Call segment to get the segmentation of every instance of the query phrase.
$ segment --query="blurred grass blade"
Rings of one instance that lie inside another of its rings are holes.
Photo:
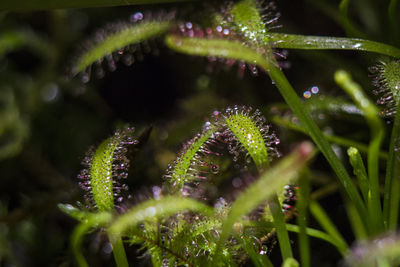
[[[218,252],[220,252],[224,243],[229,236],[234,223],[241,219],[241,217],[249,213],[258,205],[262,202],[272,197],[275,193],[280,191],[285,185],[295,178],[296,178],[299,172],[305,165],[313,153],[313,146],[309,143],[302,143],[296,150],[286,157],[278,162],[277,164],[266,172],[255,182],[242,193],[234,202],[228,216],[224,222],[222,227],[222,231],[218,245],[215,260],[218,261]]]
[[[363,161],[359,152],[356,147],[350,147],[347,151],[347,153],[349,157],[350,164],[352,165],[353,169],[353,173],[355,174],[358,181],[359,185],[361,191],[365,202],[367,203],[368,199],[369,186],[369,182],[367,176],[367,174]]]
[[[348,250],[348,246],[346,242],[336,227],[332,222],[329,217],[318,203],[314,201],[313,201],[311,202],[310,203],[310,211],[313,216],[327,233],[339,243],[341,248],[345,248],[345,250]]]
[[[277,194],[276,194],[271,197],[271,199],[269,205],[268,205],[272,215],[273,219],[273,223],[275,227],[279,244],[280,252],[281,250],[282,259],[285,260],[293,257],[293,254],[289,237],[286,227],[284,214],[283,214],[281,205],[280,204]]]
[[[317,238],[325,241],[335,246],[342,255],[346,255],[347,247],[345,246],[330,235],[326,233],[316,229],[306,227],[306,234],[311,237]],[[287,229],[291,232],[300,233],[300,227],[297,225],[290,224],[286,224]]]
[[[117,238],[122,235],[125,231],[143,221],[148,219],[159,218],[166,218],[170,216],[179,212],[187,211],[200,212],[209,215],[213,215],[213,209],[206,205],[192,199],[180,197],[172,196],[168,196],[157,200],[149,200],[138,205],[129,210],[122,215],[118,217],[114,223],[110,226],[108,230],[112,238]]]
[[[87,217],[88,213],[81,210],[77,208],[70,204],[61,204],[61,203],[57,205],[59,209],[66,214],[79,221],[82,221]]]
[[[298,267],[300,266],[298,262],[293,258],[289,258],[287,259],[283,262],[282,267]]]
[[[297,190],[298,194],[296,206],[298,212],[297,221],[300,229],[298,237],[298,245],[300,257],[301,266],[306,267],[310,267],[310,247],[309,240],[307,234],[308,212],[308,207],[310,199],[310,187],[309,183],[310,171],[306,169],[302,174],[299,179],[299,189]]]
[[[368,209],[373,230],[376,233],[380,232],[383,227],[382,212],[380,196],[379,173],[379,155],[378,155],[385,133],[384,124],[380,117],[380,113],[378,109],[368,98],[363,91],[360,85],[353,81],[349,73],[343,70],[337,70],[334,76],[336,82],[353,100],[358,107],[363,111],[365,119],[370,129],[371,135],[371,139],[368,150],[368,167],[369,187],[370,201],[368,201]]]
[[[11,0],[2,0],[0,3],[0,11],[30,11],[43,10],[56,9],[79,8],[90,8],[112,6],[121,6],[134,5],[163,3],[174,2],[179,2],[190,1],[188,0],[98,0],[94,1],[90,0],[35,0],[23,1],[19,0],[15,1]],[[189,0],[194,1],[196,0]]]

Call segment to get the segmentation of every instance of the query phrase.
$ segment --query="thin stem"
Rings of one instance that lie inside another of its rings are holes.
[[[317,145],[335,172],[344,188],[352,201],[356,205],[361,217],[366,218],[367,211],[360,195],[347,172],[339,159],[334,152],[332,148],[323,134],[304,107],[296,93],[281,70],[274,64],[268,64],[265,68],[273,81],[274,81],[281,94],[289,106],[298,118],[300,122],[307,131],[308,134]]]
[[[119,239],[113,244],[113,254],[115,262],[117,267],[127,267],[129,266],[126,255],[125,250],[122,239],[121,238],[117,238]]]
[[[368,235],[360,217],[356,210],[354,206],[350,201],[346,206],[346,210],[352,229],[354,234],[356,238],[356,240],[364,240],[366,239]]]
[[[340,70],[335,73],[335,80],[338,85],[343,88],[346,93],[350,95],[358,107],[363,111],[365,119],[370,128],[371,135],[371,139],[368,150],[368,165],[369,187],[370,200],[368,202],[369,219],[371,220],[373,226],[372,230],[376,233],[382,230],[383,225],[382,220],[382,212],[380,196],[379,177],[379,161],[378,154],[380,150],[380,147],[384,137],[384,126],[382,121],[380,118],[378,109],[376,107],[368,98],[364,93],[360,85],[354,82],[349,74],[343,70]]]
[[[305,171],[301,176],[299,180],[299,194],[296,206],[298,213],[297,222],[300,228],[299,237],[298,235],[299,243],[299,248],[300,254],[301,266],[306,267],[310,267],[310,251],[309,240],[307,234],[307,220],[308,215],[307,209],[310,197],[309,179],[308,175],[309,173]]]
[[[265,39],[265,40],[271,42],[275,48],[299,49],[312,50],[324,50],[328,49],[335,50],[352,50],[373,52],[393,57],[400,58],[400,49],[389,45],[363,39],[353,38],[333,37],[311,36],[277,33],[267,33]]]
[[[348,251],[348,247],[346,242],[340,233],[332,222],[329,217],[318,203],[314,201],[313,200],[310,204],[310,211],[311,213],[325,231],[340,244],[341,247],[345,247]]]
[[[342,23],[344,29],[345,29],[347,37],[348,36],[354,36],[354,32],[352,32],[352,29],[351,22],[348,15],[348,9],[350,1],[351,0],[342,0],[339,5],[339,10]]]
[[[284,216],[277,196],[276,194],[272,199],[269,205],[273,218],[273,222],[276,229],[278,239],[282,257],[283,261],[289,258],[293,257],[292,249],[290,243],[290,241],[286,227]]]
[[[335,246],[342,255],[345,255],[347,250],[348,250],[347,246],[345,246],[330,235],[326,233],[316,229],[310,228],[306,228],[306,232],[308,236],[320,239],[325,241]],[[286,228],[289,230],[287,231],[299,233],[301,228],[297,225],[290,224],[286,224]]]
[[[340,136],[331,135],[327,134],[323,134],[325,138],[332,143],[345,147],[354,147],[360,151],[364,153],[368,153],[368,146],[350,139],[344,138]],[[272,119],[272,122],[278,125],[286,127],[289,129],[300,132],[306,134],[307,134],[305,129],[304,128],[300,126],[295,124],[289,120],[278,116],[274,116]],[[387,159],[389,154],[383,151],[379,151],[379,157],[382,159]]]
[[[359,152],[356,148],[352,147],[350,147],[347,152],[350,160],[350,164],[352,165],[354,174],[357,178],[359,185],[361,191],[365,202],[367,203],[368,199],[369,186],[369,182],[367,176],[367,174],[363,161]]]
[[[384,224],[386,229],[396,230],[398,217],[399,195],[398,191],[395,190],[399,188],[400,163],[399,165],[398,160],[400,157],[400,152],[398,148],[399,144],[400,126],[400,105],[397,105],[396,110],[390,141],[389,152],[389,157],[387,161],[384,193],[383,214]]]

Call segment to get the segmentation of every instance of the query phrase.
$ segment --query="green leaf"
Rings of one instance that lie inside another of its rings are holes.
[[[232,21],[235,26],[235,31],[245,38],[249,42],[257,45],[261,41],[263,45],[268,43],[263,40],[266,33],[266,28],[260,14],[257,1],[253,0],[244,0],[239,2],[233,6],[230,12],[231,18],[232,16]]]
[[[310,36],[299,35],[280,33],[267,33],[264,39],[271,42],[273,47],[278,48],[295,49],[318,50],[322,49],[345,50],[354,50],[372,52],[399,58],[400,56],[400,49],[395,47],[377,42],[367,40],[363,39],[334,37]]]
[[[173,187],[169,189],[173,192],[177,192],[182,189],[185,183],[193,180],[195,178],[191,175],[188,175],[189,168],[192,166],[194,160],[198,154],[199,150],[204,146],[206,142],[211,136],[215,131],[211,126],[211,128],[196,136],[188,142],[182,154],[175,160],[172,172],[168,175],[167,173],[168,181]]]
[[[254,121],[246,114],[240,114],[236,114],[228,115],[225,120],[228,127],[233,133],[236,137],[240,143],[247,151],[254,161],[257,167],[261,170],[263,166],[268,166],[270,161],[266,145],[262,134]]]
[[[372,230],[376,233],[383,230],[382,214],[380,195],[379,176],[379,158],[378,154],[384,137],[385,132],[384,125],[379,115],[379,111],[375,105],[368,98],[363,91],[360,85],[353,81],[349,73],[348,73],[343,70],[338,70],[335,74],[335,81],[353,100],[358,107],[363,111],[365,119],[370,128],[371,136],[368,152],[368,167],[369,185],[370,201],[368,201],[368,209],[373,229]]]
[[[57,205],[59,209],[66,214],[79,221],[82,221],[87,217],[88,213],[81,210],[77,208],[70,204],[61,204],[61,203]]]
[[[244,61],[250,64],[258,65],[265,69],[269,64],[268,57],[259,53],[255,50],[242,44],[241,42],[233,40],[217,39],[192,38],[188,37],[183,37],[176,35],[167,35],[166,40],[167,46],[176,51],[190,55],[203,56],[213,56],[228,59],[232,59]]]
[[[140,23],[130,24],[123,26],[118,26],[122,28],[104,37],[104,39],[97,43],[87,51],[80,56],[77,62],[73,67],[72,73],[76,74],[83,71],[95,62],[100,60],[106,56],[111,54],[114,52],[121,50],[130,45],[137,44],[145,40],[164,34],[171,26],[170,20],[162,21],[153,20],[155,21],[144,21]]]
[[[129,210],[122,215],[118,217],[114,223],[110,226],[108,230],[110,234],[116,237],[120,236],[131,227],[133,227],[142,222],[149,219],[160,218],[166,218],[170,216],[179,212],[187,211],[200,212],[209,215],[213,215],[213,209],[202,203],[191,199],[173,196],[169,196],[156,200],[149,200],[138,205]]]

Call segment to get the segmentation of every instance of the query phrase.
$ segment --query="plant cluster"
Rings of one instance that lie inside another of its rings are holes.
[[[91,83],[94,77],[101,78],[108,76],[105,70],[116,71],[121,63],[129,66],[142,59],[156,46],[189,56],[204,57],[211,63],[237,68],[240,77],[248,70],[255,75],[268,76],[286,103],[265,110],[268,120],[281,127],[304,133],[315,145],[306,141],[290,147],[291,153],[281,152],[279,148],[285,137],[278,137],[261,112],[245,106],[235,105],[224,110],[215,110],[203,124],[199,133],[183,144],[183,148],[168,167],[159,183],[151,187],[151,196],[135,198],[139,191],[127,187],[128,172],[142,163],[133,157],[131,152],[144,143],[148,132],[135,135],[133,127],[119,127],[115,134],[89,150],[83,161],[84,168],[78,176],[80,186],[85,192],[85,205],[58,204],[60,209],[79,222],[71,236],[71,247],[78,266],[89,266],[85,256],[84,236],[96,230],[106,235],[117,266],[130,266],[125,250],[127,246],[139,246],[153,266],[233,266],[251,264],[255,266],[274,266],[276,260],[269,259],[273,247],[279,248],[282,266],[311,266],[310,236],[328,243],[342,256],[344,264],[351,266],[395,266],[400,264],[398,226],[400,191],[400,115],[399,94],[400,84],[400,48],[371,40],[353,24],[349,16],[350,0],[341,0],[339,8],[340,22],[348,35],[362,37],[356,38],[309,36],[277,32],[279,15],[274,3],[254,0],[241,0],[223,4],[212,13],[193,19],[184,18],[179,12],[134,13],[127,22],[114,23],[96,32],[83,46],[69,68],[69,79],[79,78],[82,83]],[[351,101],[327,97],[308,98],[319,92],[317,86],[304,93],[304,101],[299,97],[282,70],[286,65],[286,49],[306,50],[341,50],[371,52],[383,56],[370,69],[376,94],[379,98],[376,105],[347,71],[339,69],[334,74],[334,81],[348,96]],[[369,130],[369,144],[330,134],[320,129],[325,113],[362,118]],[[318,200],[321,196],[337,189],[341,190],[355,244],[351,248]],[[314,172],[309,161],[320,153],[333,171],[336,181],[313,191]],[[27,133],[13,123],[5,124],[16,138],[4,150],[7,156],[17,153]],[[398,21],[395,16],[397,0],[391,0],[388,6],[388,17],[395,45]],[[13,110],[13,97],[7,95],[7,121],[21,120]],[[297,233],[298,250],[294,250],[289,232]],[[45,44],[32,42],[33,49],[45,49]],[[336,146],[346,147],[347,155],[340,154]],[[321,229],[311,226],[309,213]],[[26,34],[12,39],[14,47]],[[391,126],[391,132],[387,131],[384,120]]]

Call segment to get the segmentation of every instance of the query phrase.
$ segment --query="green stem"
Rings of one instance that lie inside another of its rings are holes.
[[[116,264],[117,267],[127,267],[129,266],[126,255],[125,250],[122,239],[121,238],[117,238],[119,239],[113,244],[113,254]],[[111,238],[110,239],[111,241]]]
[[[350,160],[350,164],[352,165],[354,173],[357,178],[359,185],[361,191],[365,202],[366,204],[368,200],[369,185],[369,182],[367,176],[367,174],[363,161],[359,152],[356,148],[352,147],[350,147],[347,152]]]
[[[368,150],[368,168],[370,201],[368,201],[369,218],[373,226],[373,231],[377,233],[382,230],[383,225],[382,220],[382,210],[380,197],[379,176],[379,158],[378,154],[380,150],[380,147],[384,137],[384,126],[382,121],[380,118],[378,109],[376,107],[368,98],[364,93],[360,85],[354,82],[349,74],[343,70],[340,70],[335,73],[335,82],[346,91],[346,93],[350,95],[358,107],[363,111],[365,119],[370,128],[371,134],[371,139]]]
[[[314,50],[328,49],[337,50],[354,50],[372,52],[394,57],[400,58],[400,49],[389,45],[363,39],[353,38],[329,37],[296,35],[292,34],[276,33],[267,33],[265,37],[265,41],[271,42],[275,48],[299,49]]]
[[[301,266],[306,267],[310,267],[310,251],[309,240],[307,234],[307,216],[308,218],[307,209],[310,197],[310,193],[308,171],[302,174],[299,180],[299,194],[298,199],[296,205],[298,213],[297,222],[300,228],[299,237],[298,235],[299,243],[299,248],[300,254]]]
[[[298,118],[300,122],[307,131],[308,134],[313,140],[324,155],[327,160],[328,161],[338,177],[342,185],[359,212],[362,218],[366,218],[367,211],[360,195],[346,170],[319,128],[312,119],[309,113],[307,112],[296,93],[281,70],[274,64],[268,64],[265,68],[273,81],[274,81],[281,94],[294,113]]]
[[[284,216],[282,212],[282,209],[279,202],[277,195],[274,195],[269,205],[269,207],[271,211],[273,218],[273,222],[276,229],[278,239],[282,257],[283,261],[289,258],[293,257],[292,249],[290,243],[290,241],[286,227]]]
[[[335,246],[342,255],[345,255],[347,250],[348,250],[347,245],[344,245],[330,235],[324,232],[311,228],[306,228],[306,232],[308,236],[320,239],[325,241]],[[300,227],[297,225],[290,224],[286,224],[286,228],[291,232],[300,233]]]
[[[352,31],[351,21],[350,20],[348,14],[348,9],[350,1],[351,0],[342,0],[339,5],[339,10],[342,23],[344,29],[345,29],[347,37],[348,36],[354,36],[354,34]]]
[[[314,201],[313,201],[311,202],[310,203],[310,212],[326,232],[339,243],[340,243],[340,247],[346,248],[348,251],[348,247],[346,242],[340,233],[332,222],[329,217],[318,203]]]
[[[350,201],[346,206],[346,211],[352,228],[354,235],[356,238],[356,240],[365,240],[368,236],[367,232],[363,224],[362,220],[356,210],[354,206]]]
[[[397,105],[396,110],[396,114],[394,120],[391,136],[389,150],[389,157],[387,161],[384,193],[383,216],[384,224],[387,229],[396,230],[398,218],[399,210],[398,212],[399,202],[399,191],[395,192],[399,187],[400,164],[397,162],[400,157],[400,152],[398,148],[399,144],[400,128],[400,105]]]
[[[347,139],[339,136],[324,134],[325,138],[332,143],[342,146],[347,147],[354,147],[360,151],[364,153],[368,153],[368,148],[369,147],[364,144],[357,142],[353,140]],[[296,131],[306,134],[307,134],[306,130],[302,127],[293,123],[290,120],[282,118],[278,116],[274,116],[271,121],[276,124],[287,128]],[[383,151],[379,151],[379,157],[382,159],[387,159],[389,154]]]

